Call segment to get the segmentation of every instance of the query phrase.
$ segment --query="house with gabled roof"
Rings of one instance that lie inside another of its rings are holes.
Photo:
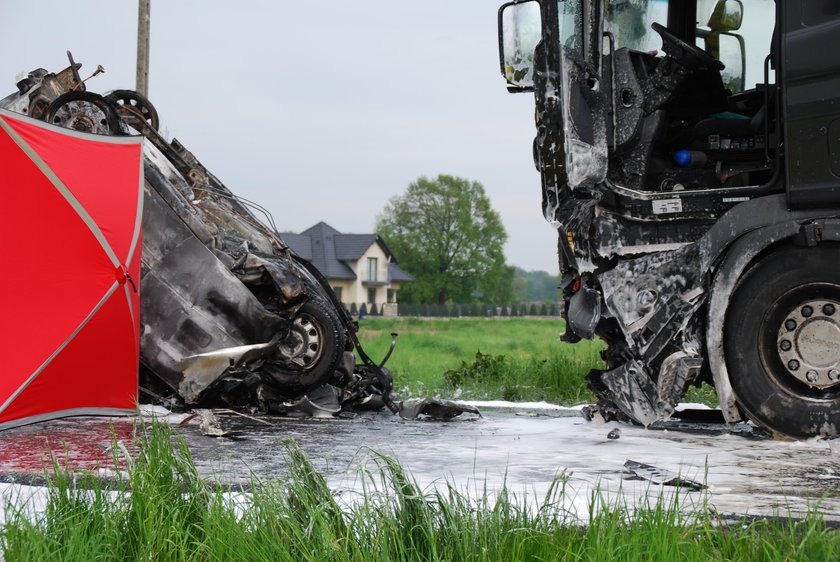
[[[353,303],[359,305],[366,302],[368,309],[372,303],[386,315],[396,315],[398,290],[403,283],[414,281],[414,277],[399,268],[395,257],[382,239],[376,234],[344,234],[322,221],[299,234],[281,232],[281,237],[294,252],[311,262],[326,277],[340,301],[348,307]]]

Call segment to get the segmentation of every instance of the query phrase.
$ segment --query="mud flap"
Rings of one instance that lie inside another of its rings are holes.
[[[635,360],[624,364],[613,370],[601,373],[599,379],[604,388],[603,397],[611,401],[623,412],[631,418],[646,427],[655,421],[668,418],[673,410],[659,400],[656,387],[641,363]]]

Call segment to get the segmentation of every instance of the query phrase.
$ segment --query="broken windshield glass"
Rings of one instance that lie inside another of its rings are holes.
[[[582,47],[584,35],[584,21],[583,12],[584,8],[581,2],[577,0],[558,0],[558,18],[560,38],[561,44],[570,49],[575,49],[582,53]]]
[[[657,34],[651,32],[651,25],[656,22],[667,26],[668,0],[614,0],[605,3],[604,24],[604,31],[611,33],[615,40],[616,48],[626,47],[632,50],[647,52],[655,51],[661,48],[661,40]]]

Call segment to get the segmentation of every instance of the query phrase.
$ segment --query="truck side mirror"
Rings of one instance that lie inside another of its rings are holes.
[[[523,2],[515,2],[504,4],[499,10],[498,18],[500,59],[501,71],[509,86],[509,90],[515,92],[532,90],[534,86],[534,55],[535,49],[542,36],[541,16],[539,3],[534,0]]]

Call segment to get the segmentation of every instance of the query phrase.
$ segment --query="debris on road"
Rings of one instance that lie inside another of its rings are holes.
[[[337,389],[331,386],[323,386],[317,388],[312,392],[301,397],[292,403],[284,404],[287,415],[295,417],[331,417],[337,414],[342,410]]]
[[[482,417],[478,409],[474,406],[460,402],[436,398],[426,398],[422,399],[413,399],[400,402],[399,407],[399,414],[401,418],[408,420],[423,418],[439,420],[450,420],[464,413],[474,414],[479,417]]]
[[[670,471],[647,464],[631,460],[627,460],[623,465],[637,478],[647,480],[654,484],[687,488],[691,491],[699,491],[707,488],[705,485],[692,481]]]
[[[227,437],[231,435],[231,433],[222,429],[221,424],[211,410],[207,409],[198,409],[196,412],[200,419],[199,427],[204,435],[215,437]]]

